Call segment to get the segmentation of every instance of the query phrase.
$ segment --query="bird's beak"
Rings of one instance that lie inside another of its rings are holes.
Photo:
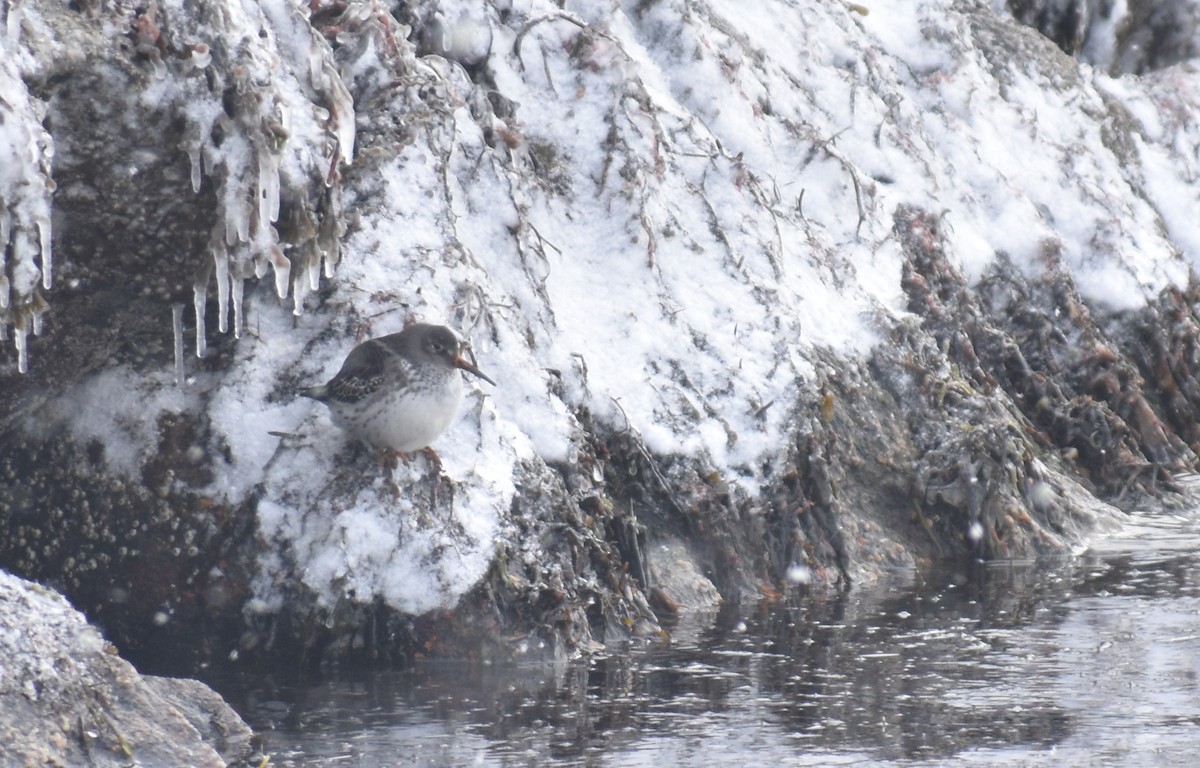
[[[469,361],[460,354],[454,358],[453,363],[455,367],[468,372],[482,379],[492,385],[496,386],[495,382],[478,368],[473,362]]]

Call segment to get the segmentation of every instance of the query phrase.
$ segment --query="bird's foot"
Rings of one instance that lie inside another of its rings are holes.
[[[433,469],[433,482],[431,492],[431,505],[435,508],[437,507],[438,499],[442,484],[442,480],[443,470],[440,458],[433,448],[428,446],[420,450],[429,460]]]
[[[391,449],[384,449],[380,455],[381,462],[386,479],[385,483],[394,501],[398,501],[401,495],[400,488],[395,478],[395,474],[401,460],[407,465],[411,460],[411,455]]]
[[[419,450],[424,454],[431,462],[436,474],[440,476],[442,473],[442,464],[439,456],[433,448],[428,446]]]
[[[432,492],[435,505],[440,488],[443,471],[442,463],[439,456],[433,448],[428,446],[417,451],[407,453],[392,449],[384,449],[380,455],[381,463],[387,477],[387,485],[394,498],[398,499],[400,495],[400,489],[394,478],[394,474],[401,461],[406,465],[410,464],[418,453],[424,454],[430,462],[433,470],[434,480]]]
[[[390,470],[394,470],[398,468],[400,461],[409,466],[414,458],[417,452],[404,452],[392,449],[384,449],[381,455],[384,467]],[[440,464],[434,453],[434,458],[437,465],[440,469]],[[432,449],[425,448],[420,450],[432,452]]]

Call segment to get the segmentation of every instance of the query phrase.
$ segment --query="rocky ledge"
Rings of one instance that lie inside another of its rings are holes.
[[[0,566],[59,588],[145,670],[188,670],[209,662],[390,661],[422,654],[483,658],[558,657],[651,637],[688,608],[851,585],[897,566],[1070,552],[1120,522],[1128,504],[1179,498],[1171,476],[1200,464],[1200,233],[1194,208],[1200,141],[1200,79],[1185,40],[1173,54],[1130,60],[1159,29],[1144,3],[1112,4],[1046,3],[1090,10],[1083,31],[1020,3],[1061,45],[1018,22],[997,3],[929,0],[904,5],[827,2],[618,2],[167,0],[145,3],[30,1],[0,4],[0,330],[9,338],[0,357]],[[299,390],[328,379],[354,343],[418,320],[448,324],[466,337],[497,388],[469,389],[460,417],[436,443],[441,459],[389,466],[345,437]],[[89,720],[47,720],[71,750],[93,738],[151,749],[132,723],[110,728],[100,706]]]
[[[0,735],[6,766],[186,766],[205,768],[244,763],[253,751],[251,730],[217,694],[198,681],[140,675],[62,596],[46,588],[0,571]]]

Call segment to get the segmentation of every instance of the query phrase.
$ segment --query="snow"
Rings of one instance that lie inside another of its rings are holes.
[[[65,428],[70,429],[79,441],[103,446],[108,471],[140,480],[142,465],[155,456],[158,442],[158,417],[165,413],[182,413],[197,408],[195,394],[175,386],[174,367],[149,375],[113,366],[84,380],[64,397],[50,400],[28,430],[50,434]],[[129,392],[137,392],[136,409],[130,407]]]
[[[275,115],[292,135],[282,155],[244,140],[206,143],[220,106],[199,99],[186,109],[196,141],[186,149],[195,173],[222,179],[226,256],[214,259],[223,331],[234,300],[237,363],[220,387],[206,393],[212,426],[232,451],[211,490],[233,504],[260,487],[259,534],[267,544],[256,598],[274,606],[277,580],[292,568],[325,605],[377,596],[411,613],[451,606],[485,573],[516,493],[519,467],[572,461],[582,411],[612,431],[634,430],[654,454],[698,457],[747,498],[758,493],[763,462],[781,451],[798,417],[794,407],[822,374],[817,351],[865,357],[905,311],[901,250],[892,231],[894,210],[912,204],[942,217],[953,262],[974,282],[1003,254],[1031,278],[1044,274],[1051,253],[1061,259],[1090,305],[1135,310],[1170,285],[1183,285],[1200,257],[1200,218],[1197,214],[1198,74],[1191,64],[1147,76],[1114,78],[1078,64],[1005,17],[945,0],[871,5],[865,17],[842,3],[659,0],[656,4],[520,1],[503,24],[492,5],[464,0],[439,3],[447,55],[485,63],[497,94],[514,105],[511,115],[477,108],[489,99],[457,63],[426,56],[404,71],[389,60],[388,42],[414,55],[402,26],[341,33],[340,79],[323,40],[306,28],[298,5],[276,0],[259,12],[242,3],[247,41],[270,34],[248,60],[277,85],[286,110]],[[390,472],[346,465],[349,447],[322,407],[286,392],[330,378],[357,339],[394,332],[413,319],[448,324],[469,340],[496,389],[470,380],[459,418],[435,444],[455,493],[435,514],[388,492],[389,480],[406,489],[433,478],[421,459]],[[323,307],[309,294],[318,264],[289,264],[269,227],[284,196],[331,161],[313,90],[325,89],[344,159],[356,138],[348,87],[371,96],[368,108],[411,129],[413,137],[344,190],[358,224],[344,239],[333,294]],[[133,473],[150,435],[129,434],[112,452],[112,468]],[[117,387],[148,388],[104,373],[80,400],[95,404]],[[292,295],[296,317],[268,290],[238,292],[252,273]],[[1122,114],[1142,127],[1126,151],[1110,135]],[[101,420],[75,427],[86,435],[120,426],[120,416],[101,413]],[[332,483],[361,471],[358,491],[330,499]],[[161,395],[152,407],[183,408],[194,389],[175,399]],[[12,89],[12,65],[0,61],[0,86]],[[20,146],[6,122],[0,149]],[[16,183],[2,176],[0,195]]]
[[[80,683],[87,675],[85,664],[103,656],[105,644],[99,632],[59,594],[0,570],[0,648],[3,652],[3,661],[0,665],[0,689],[8,693],[23,690],[28,699],[37,702],[40,696],[55,697],[64,689],[72,694],[71,685]]]

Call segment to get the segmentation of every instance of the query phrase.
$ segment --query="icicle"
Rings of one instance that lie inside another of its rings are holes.
[[[265,227],[269,222],[274,222],[278,219],[280,206],[280,197],[279,156],[268,150],[258,152],[258,203],[259,225]]]
[[[236,230],[237,242],[244,243],[250,241],[251,229],[251,218],[254,213],[250,198],[252,193],[249,188],[249,182],[243,179],[246,183],[240,185],[239,192],[226,201],[230,208]],[[244,173],[250,173],[249,169],[245,169]]]
[[[27,342],[27,330],[23,322],[19,322],[14,328],[14,340],[16,348],[18,352],[18,371],[23,374],[27,372],[28,365]]]
[[[218,331],[225,334],[228,330],[228,322],[227,318],[228,312],[229,290],[230,277],[229,272],[229,255],[223,248],[219,250],[214,249],[213,254],[215,269],[218,298]]]
[[[31,296],[27,306],[27,310],[34,321],[34,335],[41,335],[42,318],[50,309],[49,305],[41,293],[35,290]]]
[[[218,161],[216,159],[211,151],[206,151],[202,146],[200,153],[204,175],[212,177]]]
[[[303,302],[308,293],[306,281],[302,277],[295,282],[293,289],[294,306],[293,313],[297,317],[303,314]]]
[[[220,213],[223,220],[224,232],[224,241],[227,245],[232,246],[248,241],[250,236],[250,223],[251,209],[248,190],[240,183],[244,180],[240,178],[227,179],[222,181],[218,194],[221,201]],[[247,169],[239,168],[236,172],[245,173]]]
[[[306,265],[306,270],[309,281],[310,290],[314,292],[319,289],[321,258],[321,254],[315,243],[311,245],[311,250]]]
[[[338,78],[332,78],[331,87],[327,93],[330,103],[329,109],[333,128],[338,143],[336,154],[340,156],[342,161],[348,163],[353,159],[355,146],[356,135],[355,116],[353,100],[343,82]],[[327,187],[329,181],[327,177]]]
[[[277,98],[276,107],[279,118],[279,124],[283,132],[283,140],[292,133],[292,121],[293,107],[285,100],[281,100]]]
[[[231,196],[229,189],[231,182],[227,179],[221,180],[221,186],[218,195],[221,200],[218,215],[223,228],[223,242],[227,245],[232,246],[237,244],[237,226],[234,220],[234,208],[231,202]]]
[[[249,242],[251,233],[251,209],[249,203],[244,200],[236,210],[237,215],[235,219],[237,242],[242,243]]]
[[[8,309],[10,302],[10,282],[7,276],[0,270],[0,309]],[[3,268],[3,259],[0,257],[0,268]],[[4,250],[0,248],[0,255]]]
[[[224,240],[225,244],[232,246],[239,242],[239,229],[238,222],[234,219],[239,215],[226,199],[222,216],[224,223]]]
[[[286,298],[288,289],[290,275],[291,263],[277,245],[271,245],[269,249],[270,257],[275,273],[275,282],[277,294],[281,300]]]
[[[307,59],[309,67],[309,73],[310,81],[314,87],[319,89],[323,88],[322,73],[327,59],[324,55],[325,47],[316,45],[311,39]]]
[[[15,50],[19,43],[21,28],[21,24],[23,13],[23,4],[22,0],[16,0],[8,3],[7,14],[7,27],[6,32],[8,44],[11,48]]]
[[[235,338],[240,338],[243,325],[242,306],[243,296],[244,280],[238,276],[231,279],[231,296],[233,308],[233,333]]]
[[[203,358],[206,353],[205,322],[206,284],[198,283],[194,285],[194,309],[196,324],[196,354],[198,358]]]
[[[191,166],[191,184],[194,192],[199,193],[202,181],[202,153],[200,147],[192,147],[187,150]]]
[[[340,228],[336,222],[334,216],[328,216],[321,222],[317,235],[317,247],[320,249],[325,262],[325,275],[331,279],[340,260],[340,246],[337,233]],[[336,209],[340,207],[340,203],[334,203],[332,207]]]
[[[18,301],[28,295],[37,281],[36,251],[37,245],[28,230],[23,227],[18,227],[12,233],[12,237],[8,244],[8,249],[12,256],[11,267],[14,279],[14,286]]]
[[[177,303],[172,305],[172,313],[174,340],[175,382],[177,386],[182,387],[184,376],[184,347],[183,326],[184,304]]]
[[[37,225],[39,235],[41,252],[43,287],[47,290],[52,289],[52,252],[51,229],[49,221],[38,220]]]

